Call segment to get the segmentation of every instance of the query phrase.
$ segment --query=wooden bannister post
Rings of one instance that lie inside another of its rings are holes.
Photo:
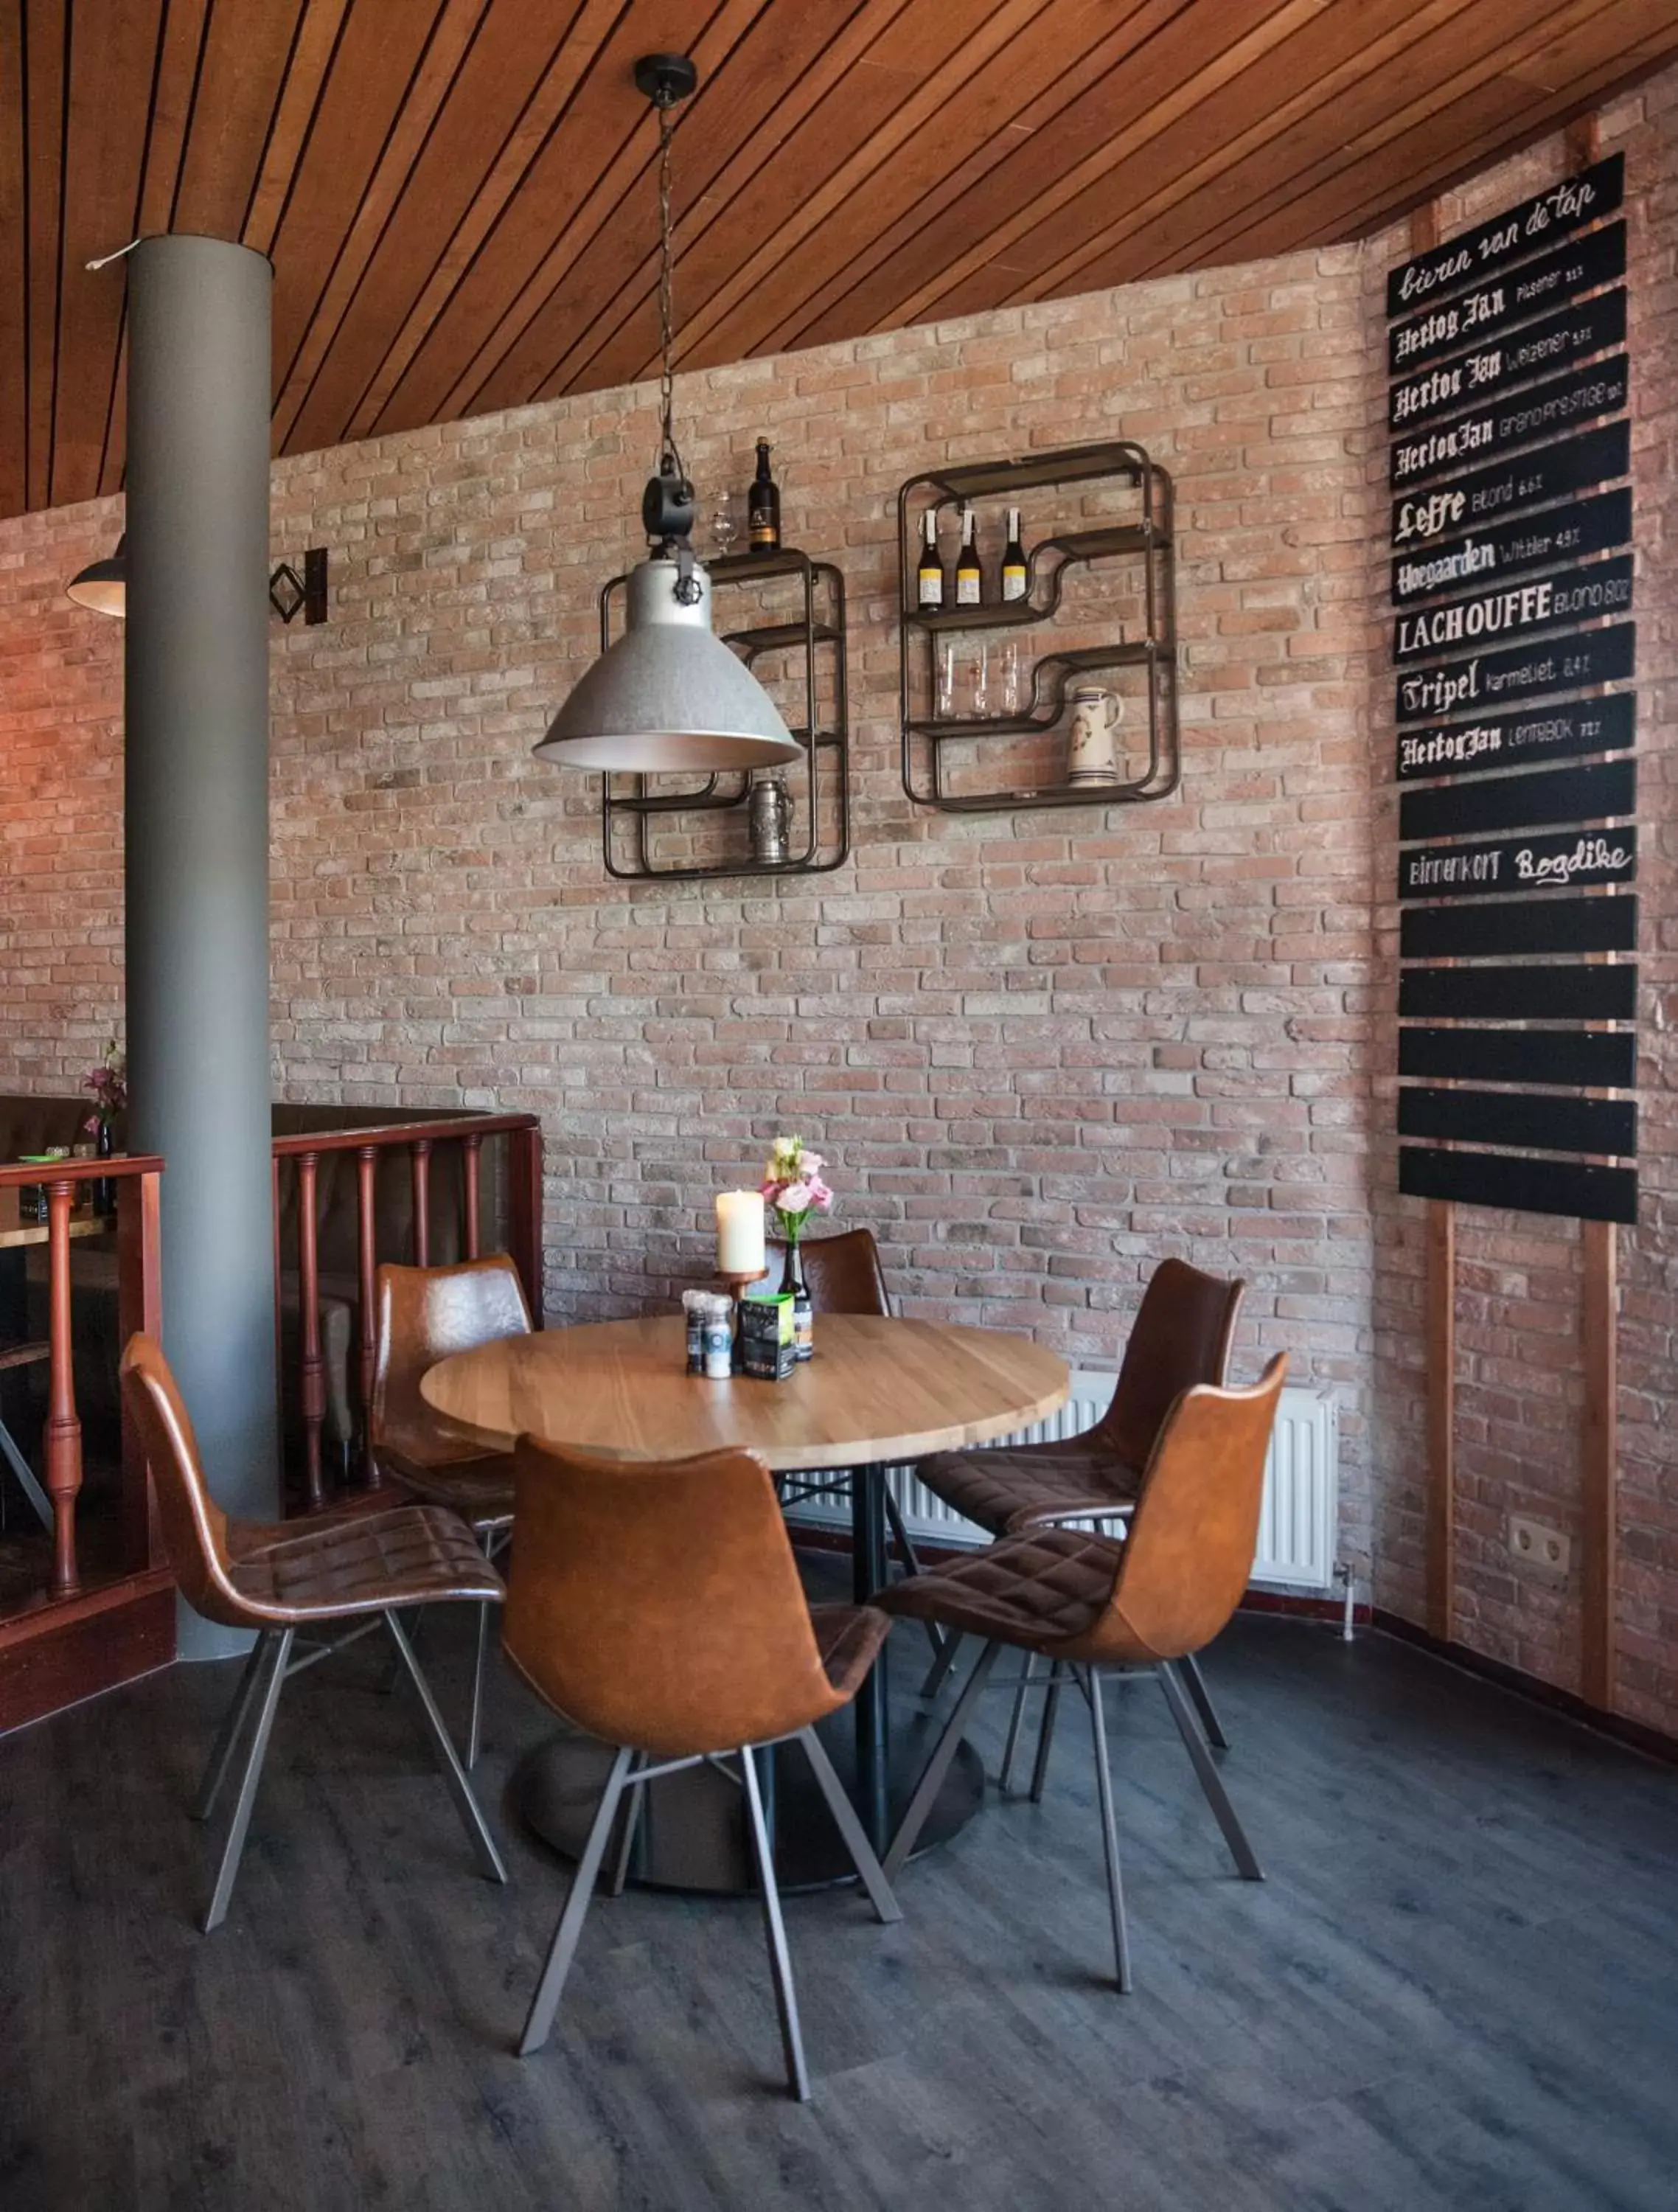
[[[480,1175],[482,1138],[470,1133],[461,1139],[462,1162],[461,1167],[463,1212],[462,1232],[462,1255],[468,1261],[476,1261],[480,1255],[481,1231],[480,1212]]]
[[[160,1222],[161,1177],[155,1170],[116,1179],[117,1206],[119,1332],[124,1347],[137,1332],[161,1335],[161,1308]],[[162,1557],[151,1477],[142,1440],[125,1401],[122,1409],[123,1517],[126,1562],[132,1571],[143,1569]]]
[[[324,1502],[321,1463],[321,1437],[325,1407],[325,1375],[320,1335],[317,1196],[319,1161],[315,1153],[302,1153],[296,1160],[300,1327],[300,1395],[303,1424],[307,1495],[310,1510],[318,1510]]]
[[[82,1479],[82,1437],[75,1397],[70,1246],[70,1223],[75,1185],[69,1180],[49,1182],[49,1407],[45,1441],[46,1484],[53,1508],[53,1591],[59,1597],[75,1593],[80,1588],[76,1534],[76,1502]]]
[[[416,1139],[410,1147],[410,1168],[412,1198],[412,1241],[414,1265],[420,1267],[429,1267],[429,1168],[432,1146],[429,1139]]]
[[[520,1273],[535,1328],[544,1327],[544,1299],[543,1256],[543,1212],[544,1204],[543,1138],[539,1126],[517,1129],[510,1133],[509,1253]]]
[[[373,1145],[357,1148],[357,1243],[359,1308],[359,1391],[362,1420],[362,1468],[365,1480],[370,1487],[377,1487],[380,1480],[371,1437],[371,1412],[376,1370],[376,1171],[380,1150]]]

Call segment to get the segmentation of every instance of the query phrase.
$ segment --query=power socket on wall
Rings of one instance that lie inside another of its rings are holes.
[[[1557,1579],[1566,1578],[1571,1565],[1571,1539],[1559,1528],[1528,1516],[1511,1515],[1507,1528],[1507,1547],[1511,1557],[1523,1565]]]

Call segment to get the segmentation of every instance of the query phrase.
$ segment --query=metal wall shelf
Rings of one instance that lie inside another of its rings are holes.
[[[602,850],[607,874],[622,880],[687,880],[820,874],[842,866],[849,850],[849,757],[845,584],[840,568],[791,548],[772,553],[748,552],[705,562],[714,595],[722,590],[793,578],[803,585],[803,619],[769,622],[719,631],[722,641],[737,650],[749,666],[766,653],[801,651],[804,656],[804,713],[787,726],[804,748],[803,757],[785,770],[796,820],[801,809],[806,829],[804,845],[783,861],[764,861],[751,855],[747,824],[752,778],[748,773],[718,772],[691,791],[654,791],[645,775],[602,776]],[[738,829],[726,832],[747,848],[741,857],[660,865],[655,833],[659,823],[684,815],[714,819],[738,817]],[[619,574],[599,594],[602,651],[611,643],[615,601],[629,580]],[[820,655],[830,655],[831,717],[823,720]]]
[[[1138,444],[1117,441],[1014,459],[926,472],[905,481],[897,495],[903,603],[900,637],[900,713],[903,787],[915,803],[956,813],[1037,806],[1106,805],[1164,799],[1175,790],[1180,779],[1172,497],[1170,477]],[[1026,594],[1021,600],[927,612],[909,603],[923,513],[1031,489],[1085,483],[1105,478],[1134,483],[1140,495],[1140,517],[1134,522],[1055,532],[1037,541],[1029,555]],[[936,640],[950,633],[1017,629],[1051,620],[1059,611],[1068,572],[1081,564],[1116,558],[1141,562],[1145,635],[1103,646],[1051,649],[1031,662],[1028,703],[1007,714],[945,717],[916,709],[916,697],[933,701]],[[1061,720],[1072,681],[1090,672],[1138,665],[1147,671],[1147,769],[1130,783],[1082,789],[1056,783],[956,793],[948,788],[943,749],[952,743],[1046,733]]]

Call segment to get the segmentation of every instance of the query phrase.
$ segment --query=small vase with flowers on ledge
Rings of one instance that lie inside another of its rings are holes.
[[[82,1127],[82,1136],[93,1139],[97,1158],[111,1158],[114,1149],[112,1118],[125,1110],[127,1103],[126,1052],[114,1038],[109,1042],[104,1060],[91,1071],[82,1085],[95,1100],[94,1110],[88,1115]],[[91,1185],[92,1206],[95,1214],[105,1219],[113,1216],[116,1209],[115,1182],[102,1177]]]

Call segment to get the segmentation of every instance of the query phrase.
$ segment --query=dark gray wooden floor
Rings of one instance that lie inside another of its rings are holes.
[[[497,1802],[513,1753],[544,1732],[534,1704],[502,1681],[483,1778],[514,1872],[505,1892],[480,1881],[402,1702],[374,1693],[385,1662],[374,1646],[311,1673],[289,1689],[233,1913],[214,1938],[194,1932],[211,1841],[180,1813],[232,1670],[180,1668],[0,1742],[0,2203],[8,2212],[397,2208],[939,2208],[1051,2212],[1092,2207],[1608,2212],[1678,2203],[1678,1778],[1391,1642],[1260,1617],[1239,1621],[1207,1666],[1237,1746],[1225,1768],[1271,1878],[1262,1887],[1234,1881],[1152,1684],[1117,1694],[1111,1719],[1140,1988],[1126,2000],[1103,1988],[1104,1912],[1085,1733],[1066,1715],[1048,1804],[1002,1803],[903,1879],[904,1924],[884,1930],[845,1893],[795,1899],[788,1911],[817,2095],[803,2110],[785,2100],[755,1907],[635,1893],[596,1910],[552,2044],[528,2063],[508,2053],[563,1887],[555,1864],[521,1839]],[[465,1644],[437,1638],[433,1676],[458,1705]],[[994,1751],[1001,1700],[978,1734]]]

